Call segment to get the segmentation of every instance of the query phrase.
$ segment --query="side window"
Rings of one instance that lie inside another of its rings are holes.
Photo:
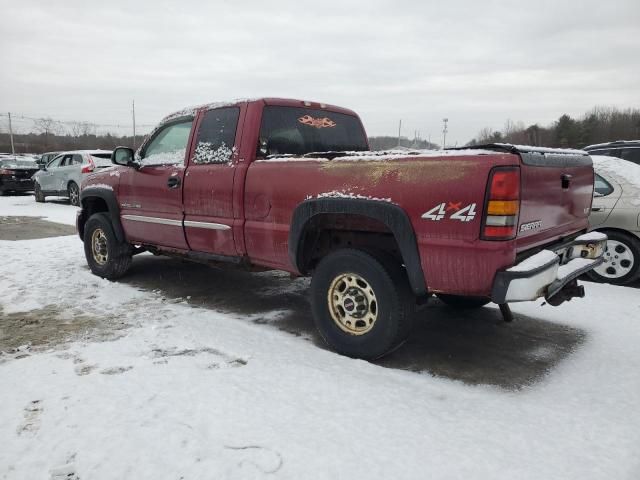
[[[599,149],[601,150],[593,150],[589,152],[590,155],[594,155],[611,156],[611,151],[609,150]]]
[[[612,193],[614,189],[604,178],[597,174],[595,174],[595,180],[594,191],[596,197],[604,196],[608,195]]]
[[[82,155],[76,154],[75,153],[72,157],[71,164],[77,165],[83,163],[83,159]]]
[[[63,167],[71,165],[72,155],[65,155],[62,159],[60,166]]]
[[[638,148],[625,148],[622,152],[622,156],[620,156],[624,159],[640,165],[640,147],[636,147]]]
[[[197,143],[193,159],[193,164],[212,164],[227,163],[231,160],[234,148],[236,131],[240,109],[237,107],[229,107],[210,110],[205,113],[197,133]]]
[[[145,148],[140,159],[143,165],[179,164],[184,162],[185,154],[193,119],[177,122],[166,126],[159,131]]]
[[[47,167],[48,169],[53,168],[58,168],[63,158],[62,156],[56,158],[47,164]]]

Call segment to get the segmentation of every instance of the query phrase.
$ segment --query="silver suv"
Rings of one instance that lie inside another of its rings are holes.
[[[640,165],[640,140],[630,140],[626,141],[621,140],[617,141],[592,145],[582,148],[591,155],[598,155],[621,158],[636,164]]]
[[[79,205],[79,197],[80,187],[83,177],[97,169],[113,166],[110,159],[112,151],[104,150],[80,150],[60,153],[41,170],[33,176],[35,183],[34,189],[36,202],[44,202],[46,196],[64,196],[68,197],[72,205]]]

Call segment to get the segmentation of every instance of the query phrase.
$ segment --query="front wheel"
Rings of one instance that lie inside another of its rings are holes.
[[[78,185],[74,182],[70,182],[68,188],[68,195],[71,205],[78,206],[80,205],[79,198],[80,194]]]
[[[39,203],[41,203],[45,202],[45,196],[42,191],[41,188],[37,182],[36,183],[34,189],[35,197],[35,201]]]
[[[96,275],[111,280],[116,279],[124,275],[130,266],[132,259],[132,254],[131,247],[127,243],[119,242],[115,234],[110,220],[107,214],[103,213],[96,213],[90,217],[86,224],[84,234],[84,249],[87,262],[92,272]]]
[[[320,262],[313,275],[311,285],[311,302],[315,325],[323,338],[332,349],[341,354],[356,358],[371,359],[379,358],[402,344],[410,332],[415,308],[415,299],[411,291],[406,273],[399,263],[387,258],[352,249],[343,249],[330,254]]]
[[[603,283],[610,283],[616,285],[624,285],[632,282],[640,277],[640,240],[630,234],[616,231],[606,231],[608,238],[604,254],[604,262],[599,265],[587,274],[589,278],[595,281]]]

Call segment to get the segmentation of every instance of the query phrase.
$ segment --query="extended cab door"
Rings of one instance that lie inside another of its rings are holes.
[[[240,119],[246,107],[244,105],[212,109],[200,113],[195,130],[195,146],[188,165],[184,180],[183,200],[184,204],[184,224],[187,241],[191,250],[229,256],[237,256],[233,228],[234,224],[233,199],[234,176],[236,172],[237,152],[236,143],[240,144],[241,134],[241,124]]]
[[[186,153],[190,144],[190,134],[193,121],[193,117],[181,117],[160,126],[140,150],[139,169],[130,168],[120,174],[120,183],[118,197],[123,227],[130,242],[176,248],[183,250],[188,250],[183,229],[182,186]]]

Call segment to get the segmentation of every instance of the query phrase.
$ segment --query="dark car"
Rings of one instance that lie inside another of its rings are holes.
[[[617,157],[634,163],[640,165],[640,140],[634,140],[626,141],[621,140],[612,142],[590,145],[582,149],[593,155],[597,155]]]
[[[14,156],[7,158],[0,158],[0,196],[4,195],[8,192],[17,192],[32,191],[34,188],[34,182],[32,178],[33,174],[39,170],[38,164],[33,159],[25,157]]]

